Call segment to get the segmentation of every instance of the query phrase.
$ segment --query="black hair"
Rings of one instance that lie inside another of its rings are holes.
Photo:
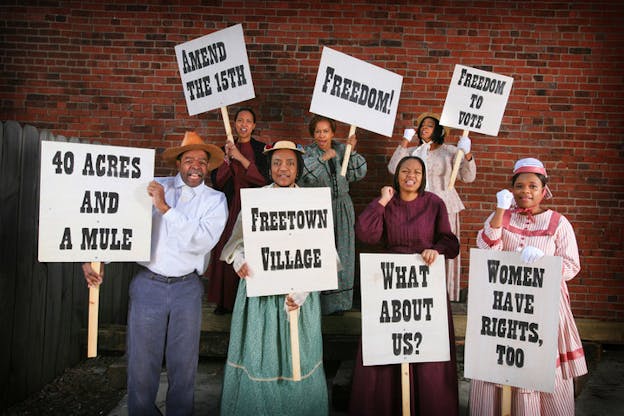
[[[304,164],[303,157],[301,153],[297,151],[290,149],[285,150],[291,150],[295,153],[297,161],[297,174],[295,180],[295,184],[303,174]],[[275,153],[275,150],[272,151],[267,154],[267,162],[268,160],[267,167],[268,165],[267,173],[267,177],[271,183],[273,181],[272,177],[272,173],[271,171],[273,154]]]
[[[256,115],[254,111],[251,108],[247,107],[243,107],[239,109],[238,109],[236,113],[235,114],[234,120],[236,120],[239,114],[244,111],[248,112],[252,115],[253,121],[255,124],[256,122]]]
[[[336,124],[335,120],[332,119],[324,116],[318,115],[314,115],[310,121],[308,126],[309,132],[311,137],[314,137],[314,133],[316,128],[316,124],[321,121],[325,121],[329,122],[332,132],[335,133],[336,131]]]
[[[443,126],[439,122],[436,118],[429,116],[423,118],[418,126],[417,133],[419,139],[422,144],[423,141],[421,135],[420,137],[420,132],[422,125],[426,119],[430,119],[434,121],[435,125],[432,134],[431,139],[433,143],[439,144],[443,144],[444,142],[446,132]]]
[[[421,196],[424,194],[426,186],[426,167],[424,161],[420,158],[416,156],[406,156],[400,160],[395,170],[393,185],[395,192],[400,192],[400,188],[398,180],[398,176],[400,169],[405,162],[411,159],[414,159],[419,161],[421,165],[422,169],[422,176],[420,185],[417,191],[418,195]]]
[[[543,187],[545,187],[546,186],[548,182],[548,178],[545,176],[541,174],[532,172],[528,172],[535,174],[541,182]],[[523,173],[528,173],[526,172],[522,172],[514,174],[511,180],[511,185],[513,186],[515,183],[519,175]]]

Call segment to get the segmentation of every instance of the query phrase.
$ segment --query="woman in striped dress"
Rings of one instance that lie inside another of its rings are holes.
[[[544,255],[561,256],[563,264],[559,309],[558,350],[554,393],[547,393],[520,388],[512,388],[512,415],[542,416],[553,415],[574,415],[574,395],[573,378],[587,373],[587,369],[580,337],[571,310],[568,290],[566,281],[572,279],[580,270],[578,249],[574,231],[570,223],[563,215],[541,206],[542,200],[552,197],[548,187],[546,170],[539,160],[532,158],[525,158],[515,163],[512,180],[512,192],[504,190],[497,192],[497,209],[486,221],[483,229],[479,231],[477,238],[478,247],[484,249],[511,251],[520,251],[524,263],[533,263]],[[474,416],[500,415],[501,410],[501,388],[497,384],[472,379],[470,397],[470,413]],[[514,200],[516,207],[511,207]]]

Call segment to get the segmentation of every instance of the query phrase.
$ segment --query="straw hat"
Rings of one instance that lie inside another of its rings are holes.
[[[218,147],[211,144],[206,144],[198,134],[192,131],[187,131],[184,136],[181,145],[178,147],[169,148],[164,150],[161,156],[166,164],[175,166],[176,159],[183,153],[192,150],[204,150],[209,156],[208,171],[213,170],[222,164],[224,160],[224,152]]]
[[[282,140],[272,144],[268,144],[264,146],[263,154],[267,154],[272,151],[282,149],[288,149],[293,150],[302,154],[306,153],[305,152],[301,144],[295,144],[294,142],[286,140]]]
[[[420,114],[416,120],[415,125],[416,129],[418,130],[420,126],[422,122],[425,118],[432,118],[438,121],[438,124],[440,120],[440,116],[435,113],[425,112],[421,114]],[[446,126],[443,126],[444,132],[444,137],[446,140],[449,136],[450,132],[450,128]],[[420,138],[420,134],[417,130],[418,137]]]

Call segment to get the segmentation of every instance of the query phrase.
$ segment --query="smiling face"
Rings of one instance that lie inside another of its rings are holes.
[[[191,187],[195,187],[203,183],[204,179],[208,172],[209,155],[203,150],[191,150],[182,154],[180,158],[176,161],[176,165],[183,181],[187,185]]]
[[[236,118],[235,123],[235,127],[238,138],[240,142],[246,142],[250,140],[252,133],[256,126],[253,114],[251,112],[243,110],[239,112]]]
[[[543,200],[545,193],[545,188],[540,178],[535,173],[521,173],[516,178],[512,186],[512,191],[516,204],[520,208],[529,208],[534,212],[539,209],[541,201]]]
[[[422,140],[427,143],[431,141],[434,130],[436,126],[436,122],[431,118],[427,117],[422,122],[419,129],[419,135]]]
[[[279,149],[272,152],[271,159],[271,177],[275,184],[281,187],[290,187],[295,183],[297,176],[297,157],[294,150],[286,149]]]
[[[331,142],[334,136],[334,132],[329,121],[325,120],[321,120],[316,123],[314,131],[314,139],[316,143],[321,150],[326,151],[331,148]]]
[[[396,172],[398,185],[401,199],[406,200],[411,200],[417,197],[423,180],[423,166],[419,159],[413,158],[408,158],[398,167]]]

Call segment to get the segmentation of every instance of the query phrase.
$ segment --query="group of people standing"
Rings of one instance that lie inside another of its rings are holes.
[[[349,184],[365,177],[367,169],[366,159],[355,150],[357,138],[354,134],[343,143],[334,140],[336,123],[327,117],[314,115],[308,129],[315,142],[305,147],[286,140],[267,145],[252,137],[257,117],[251,108],[241,108],[235,115],[236,141],[226,141],[222,151],[188,132],[181,145],[162,154],[179,169],[176,177],[152,182],[147,190],[153,200],[152,258],[131,282],[128,331],[128,405],[131,414],[156,414],[154,402],[164,351],[170,383],[167,399],[167,415],[192,413],[192,392],[197,363],[203,288],[198,288],[199,275],[206,274],[208,299],[216,304],[216,314],[233,313],[220,409],[223,415],[293,414],[320,415],[329,413],[322,350],[321,315],[336,315],[352,309],[355,261],[355,239],[372,244],[382,244],[389,253],[420,254],[429,265],[441,254],[447,259],[447,303],[459,299],[459,212],[465,208],[454,188],[448,186],[454,159],[459,149],[463,154],[457,178],[467,183],[476,180],[476,166],[469,137],[461,137],[456,147],[445,143],[450,134],[435,114],[425,113],[417,118],[414,129],[406,129],[402,140],[389,161],[388,168],[393,175],[393,186],[385,186],[357,218],[349,193]],[[331,191],[335,241],[340,264],[337,290],[247,298],[245,279],[254,274],[245,261],[240,213],[242,188],[261,187],[328,187]],[[583,351],[570,308],[566,282],[579,272],[578,248],[572,227],[565,217],[540,205],[550,195],[545,168],[537,159],[521,159],[514,168],[510,189],[497,193],[497,211],[488,218],[476,241],[480,248],[522,252],[523,260],[529,264],[545,254],[564,257],[559,330],[559,353],[554,394],[513,388],[513,414],[574,414],[572,379],[586,372]],[[411,415],[457,415],[459,406],[454,330],[449,306],[448,310],[450,362],[410,363]],[[360,343],[353,374],[350,415],[400,415],[401,382],[400,365],[363,366]],[[472,415],[496,415],[500,408],[500,387],[473,379],[470,400]],[[290,355],[288,311],[299,310],[301,381],[294,381],[289,359]],[[100,284],[103,276],[85,264],[83,268],[89,285]],[[340,172],[348,143],[352,149],[344,177]],[[211,171],[213,190],[203,183]],[[183,197],[185,188],[190,188],[191,197]],[[408,147],[416,135],[419,145]]]

